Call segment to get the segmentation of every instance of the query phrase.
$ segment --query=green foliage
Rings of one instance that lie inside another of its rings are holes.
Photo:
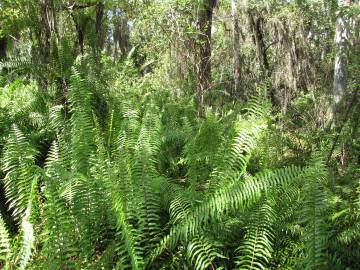
[[[305,264],[305,269],[326,269],[327,260],[326,258],[327,240],[328,242],[327,236],[326,205],[325,182],[327,179],[327,173],[325,165],[321,158],[314,157],[311,161],[312,167],[309,168],[305,177],[304,198],[303,219],[306,224],[304,235],[304,240],[306,253]]]
[[[282,190],[292,199],[300,193],[304,202],[301,212],[303,231],[301,239],[305,245],[301,265],[308,269],[325,267],[327,262],[326,185],[327,174],[325,165],[319,158],[311,159],[307,167],[288,166],[280,169],[267,169],[251,174],[247,171],[253,154],[257,155],[257,141],[267,134],[267,106],[258,98],[250,101],[245,114],[237,116],[230,130],[224,130],[221,121],[227,121],[211,114],[198,126],[193,127],[186,119],[179,123],[188,130],[182,134],[182,150],[175,153],[180,156],[184,154],[186,161],[184,165],[188,171],[186,183],[178,179],[167,179],[162,175],[160,163],[164,145],[164,131],[162,114],[154,104],[148,102],[143,109],[131,108],[131,101],[124,101],[116,119],[109,115],[109,128],[105,130],[100,126],[92,108],[92,95],[82,75],[74,69],[72,76],[69,96],[71,117],[64,121],[61,106],[53,107],[50,122],[57,135],[50,148],[43,168],[36,166],[36,152],[17,126],[13,127],[6,145],[3,159],[4,185],[10,208],[19,224],[19,232],[13,245],[3,219],[1,225],[2,252],[6,265],[16,265],[21,269],[40,266],[44,269],[73,269],[105,267],[119,269],[157,269],[163,267],[186,267],[200,269],[217,266],[226,269],[264,269],[272,264],[273,254],[279,254],[277,238],[283,238],[282,233],[276,226],[284,226],[282,214],[277,206]],[[295,212],[288,206],[282,206],[284,214]],[[230,245],[234,233],[240,236]],[[285,219],[295,218],[293,213]],[[165,259],[171,254],[171,262]]]
[[[29,205],[28,204],[31,199],[32,194],[28,191],[32,190],[32,184],[38,173],[38,169],[35,165],[35,157],[36,151],[31,146],[17,126],[13,125],[4,153],[2,170],[6,173],[4,180],[4,186],[6,195],[9,203],[9,207],[12,211],[14,217],[18,221],[29,215],[28,210]]]
[[[260,205],[250,217],[249,225],[247,226],[245,235],[240,247],[236,250],[240,255],[237,259],[237,264],[240,269],[265,269],[266,265],[268,265],[273,251],[274,234],[272,228],[274,225],[276,217],[276,214],[269,203],[263,201]]]
[[[359,62],[356,49],[359,43],[357,2],[348,7],[338,7],[337,1],[238,1],[237,16],[229,16],[234,1],[68,1],[2,0],[0,8],[0,269],[56,270],[185,269],[189,270],[274,269],[360,269],[360,220],[359,121],[356,113],[360,107],[357,98]],[[348,96],[344,96],[345,111],[339,107],[335,118],[328,123],[331,96],[323,89],[331,89],[336,48],[333,39],[338,15],[350,21],[347,49],[348,81]],[[234,24],[237,19],[239,27],[240,87],[234,90]],[[209,78],[204,78],[202,59],[205,47],[200,40],[209,41]],[[202,90],[204,115],[199,118],[195,98]],[[206,24],[204,15],[212,18],[211,39],[200,27]],[[206,2],[216,6],[210,15],[203,13]],[[202,79],[209,79],[208,89],[203,89]]]
[[[2,217],[0,216],[0,248],[1,261],[5,263],[6,264],[11,256],[11,247],[10,236],[5,223]]]

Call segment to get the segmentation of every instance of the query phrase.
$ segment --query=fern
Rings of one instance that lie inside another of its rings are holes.
[[[64,176],[66,176],[62,155],[57,143],[54,141],[49,153],[46,165],[45,189],[44,193],[46,200],[44,207],[44,219],[45,221],[43,234],[44,238],[44,246],[42,249],[42,253],[46,259],[43,264],[44,268],[51,269],[75,269],[75,263],[72,259],[76,254],[73,226],[71,218],[71,214],[65,200],[62,198],[60,190],[60,184],[65,182]]]
[[[34,177],[39,169],[35,165],[35,157],[36,151],[31,146],[21,131],[17,127],[16,125],[13,125],[4,153],[2,170],[6,173],[4,180],[5,193],[9,203],[9,208],[13,210],[13,215],[19,222],[25,214],[31,194],[30,192]]]
[[[325,164],[321,157],[315,156],[311,161],[311,165],[306,171],[305,177],[304,198],[303,218],[306,223],[304,239],[306,249],[305,256],[305,269],[322,269],[326,268],[327,258],[326,250],[327,248],[327,231],[325,191],[324,183],[326,179],[327,175]]]
[[[29,199],[25,213],[20,225],[22,237],[21,246],[21,252],[20,250],[21,257],[19,265],[19,270],[23,270],[27,269],[27,265],[29,264],[35,244],[34,226],[31,222],[31,215],[37,187],[37,180],[36,177],[33,181],[31,186]]]
[[[11,245],[11,241],[9,233],[7,229],[4,221],[1,215],[0,216],[0,258],[5,264],[8,262],[12,255]],[[6,270],[6,265],[5,268]]]
[[[71,103],[71,109],[72,115],[70,120],[71,124],[72,152],[72,167],[74,171],[85,174],[88,172],[89,166],[89,159],[94,150],[93,116],[91,108],[91,94],[87,88],[85,83],[78,72],[74,68],[71,80],[70,95],[69,99]]]
[[[262,193],[268,191],[276,186],[289,184],[303,174],[303,170],[296,167],[290,167],[282,169],[276,170],[272,172],[265,172],[253,177],[249,178],[245,181],[241,181],[241,174],[229,184],[223,187],[203,202],[193,208],[190,214],[180,223],[171,228],[170,233],[164,237],[152,255],[153,258],[159,255],[167,248],[172,250],[180,240],[185,240],[197,234],[200,228],[204,226],[210,221],[218,220],[222,214],[229,213],[249,207],[260,200]]]
[[[240,255],[237,259],[236,263],[240,269],[265,269],[268,264],[272,254],[273,248],[274,235],[272,227],[274,226],[276,215],[272,207],[268,202],[263,202],[259,207],[257,211],[251,215],[251,219],[249,225],[247,226],[245,235],[240,247],[236,250]]]
[[[221,245],[212,239],[207,239],[204,237],[194,237],[189,243],[187,247],[187,255],[190,259],[191,264],[193,265],[195,270],[202,270],[207,269],[211,266],[214,267],[214,260],[218,258],[225,258],[221,253],[220,249]]]
[[[119,255],[122,259],[124,263],[127,261],[127,255],[130,259],[131,265],[134,270],[140,269],[144,269],[144,263],[142,257],[143,252],[138,243],[138,236],[135,230],[130,222],[129,222],[123,200],[119,191],[119,188],[114,184],[113,177],[111,171],[108,173],[108,177],[105,181],[105,183],[107,190],[110,194],[112,202],[112,208],[115,214],[117,224],[118,238],[123,244],[123,246],[118,246],[124,248],[127,252],[127,254],[120,253]]]

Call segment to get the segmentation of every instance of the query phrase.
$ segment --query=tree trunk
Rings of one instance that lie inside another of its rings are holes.
[[[84,53],[84,33],[82,28],[80,24],[77,20],[74,14],[72,12],[71,15],[73,19],[75,27],[77,34],[77,46],[82,56]]]
[[[332,106],[330,115],[330,119],[334,119],[335,114],[339,104],[343,99],[346,93],[347,81],[347,61],[348,43],[350,31],[350,23],[348,19],[340,15],[337,19],[336,24],[335,42],[337,50],[335,61],[334,71],[333,90],[333,95]],[[351,0],[342,0],[339,4],[343,7],[351,5]]]
[[[7,42],[6,36],[2,36],[1,38],[0,36],[0,61],[5,59],[6,58],[6,54]]]
[[[234,93],[233,91],[234,96],[237,96],[244,97],[244,93],[240,92],[241,67],[240,49],[239,36],[238,14],[238,0],[232,0],[232,9],[231,7],[232,15],[232,25],[233,51],[233,61],[234,67],[233,65],[234,77]]]
[[[264,75],[269,76],[269,67],[264,38],[263,29],[263,21],[264,21],[262,17],[255,17],[251,11],[249,11],[248,14],[251,29],[253,33],[253,37],[256,48],[256,54],[259,64],[260,68]]]
[[[265,43],[264,34],[263,30],[264,20],[261,15],[255,16],[252,11],[248,11],[248,17],[251,30],[253,34],[253,39],[256,49],[256,55],[262,75],[262,77],[267,78],[271,78],[271,73],[267,55],[267,49]],[[276,97],[275,88],[270,86],[269,92],[271,103],[275,106],[277,103]]]
[[[104,8],[104,4],[101,2],[99,2],[96,7],[96,24],[95,29],[96,27],[97,43],[97,49],[100,51],[102,51],[104,46],[104,41],[105,37],[103,29],[103,22]]]
[[[52,1],[50,0],[42,0],[40,3],[40,11],[41,17],[40,19],[42,27],[41,36],[42,34],[40,49],[40,55],[43,64],[48,64],[49,61],[50,51],[51,27],[51,13]]]
[[[199,33],[198,37],[199,47],[199,57],[197,71],[198,80],[197,89],[197,108],[199,117],[204,117],[204,95],[205,91],[209,90],[211,86],[211,35],[212,23],[213,11],[216,4],[216,0],[204,0],[200,8],[198,18]]]
[[[114,59],[116,60],[118,57],[118,48],[120,51],[121,57],[125,56],[129,48],[129,29],[128,20],[126,14],[118,8],[114,8],[113,11],[113,20],[114,30],[113,34],[114,44]]]

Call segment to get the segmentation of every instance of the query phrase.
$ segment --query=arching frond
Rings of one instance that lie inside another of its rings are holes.
[[[37,173],[38,168],[35,165],[35,156],[36,152],[32,147],[18,127],[13,125],[6,147],[4,154],[2,168],[6,175],[3,181],[4,181],[5,192],[9,202],[9,206],[13,211],[13,215],[19,222],[25,214],[31,194],[30,192],[34,177]]]
[[[187,255],[189,258],[191,263],[194,267],[195,270],[203,270],[208,269],[211,265],[213,266],[213,261],[217,258],[224,258],[224,255],[222,255],[220,249],[220,245],[213,240],[214,239],[209,240],[202,236],[203,237],[196,237],[191,240],[190,241],[187,247]]]
[[[240,247],[236,250],[240,254],[237,258],[236,263],[239,269],[253,269],[251,270],[260,269],[265,269],[268,264],[272,254],[273,248],[273,243],[274,239],[273,228],[276,217],[276,215],[272,207],[268,202],[263,202],[259,207],[256,212],[252,214],[250,218],[250,222],[247,226],[245,235],[242,241]]]
[[[31,217],[34,201],[35,203],[35,198],[37,186],[37,179],[35,178],[32,183],[31,188],[29,192],[30,194],[29,199],[26,210],[20,226],[22,238],[21,236],[21,250],[20,252],[21,256],[19,266],[19,270],[23,270],[27,269],[27,265],[29,264],[35,244],[34,226],[31,222]]]
[[[242,181],[240,176],[229,184],[220,189],[203,202],[193,208],[190,214],[180,223],[171,228],[170,233],[164,237],[152,254],[152,258],[154,258],[163,252],[164,249],[168,249],[172,250],[180,240],[186,240],[198,233],[199,229],[206,225],[207,222],[219,219],[223,214],[241,210],[250,206],[259,201],[263,192],[266,192],[275,187],[288,184],[297,179],[303,174],[303,170],[294,166],[276,170],[272,172],[268,171]]]
[[[305,244],[305,269],[325,269],[327,261],[326,255],[327,245],[327,227],[326,214],[325,187],[324,185],[327,178],[327,172],[325,164],[321,157],[315,156],[310,162],[309,166],[306,170],[304,177],[305,182],[304,191],[304,206],[302,210],[303,218],[306,224],[303,240]]]
[[[1,215],[0,216],[0,259],[5,265],[8,261],[12,254],[11,245],[11,241],[9,233],[5,223]]]
[[[89,159],[94,150],[94,132],[93,117],[91,103],[91,94],[79,73],[74,68],[73,74],[71,77],[71,84],[69,97],[72,115],[70,120],[71,124],[72,166],[75,171],[86,174],[89,167]]]

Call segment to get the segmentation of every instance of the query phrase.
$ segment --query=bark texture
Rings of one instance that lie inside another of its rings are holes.
[[[232,5],[231,9],[232,13],[232,29],[233,49],[233,53],[234,83],[234,95],[237,96],[243,97],[245,93],[242,93],[240,89],[241,73],[241,67],[240,46],[240,34],[238,20],[238,0],[232,0]]]
[[[211,35],[212,25],[213,11],[216,4],[216,0],[204,0],[199,10],[198,21],[199,30],[198,41],[199,47],[197,73],[198,78],[197,93],[197,103],[198,115],[203,118],[204,114],[204,93],[211,88]]]

